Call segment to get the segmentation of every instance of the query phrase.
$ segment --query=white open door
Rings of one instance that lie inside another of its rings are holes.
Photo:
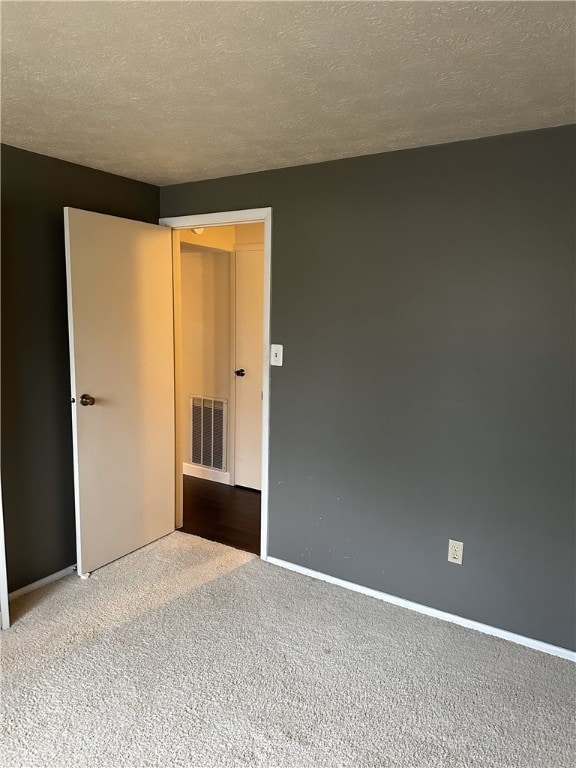
[[[262,484],[262,422],[263,390],[262,377],[263,361],[264,253],[262,248],[245,248],[236,250],[235,281],[235,348],[234,352],[236,373],[235,382],[235,418],[234,481],[236,485],[259,490]]]
[[[173,307],[171,232],[168,228],[75,209],[65,208],[65,220],[70,348],[78,573],[84,575],[175,530],[175,453]]]

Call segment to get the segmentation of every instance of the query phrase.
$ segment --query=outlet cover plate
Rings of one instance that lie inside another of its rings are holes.
[[[462,564],[463,558],[463,542],[458,541],[449,539],[448,557],[448,561],[452,563],[458,564]]]

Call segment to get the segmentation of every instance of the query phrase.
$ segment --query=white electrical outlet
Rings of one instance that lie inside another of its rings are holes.
[[[463,558],[463,542],[453,540],[449,540],[448,557],[448,561],[452,563],[458,564],[462,564]]]

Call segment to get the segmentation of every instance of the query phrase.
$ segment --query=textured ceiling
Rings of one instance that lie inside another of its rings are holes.
[[[571,2],[90,2],[2,2],[2,138],[5,143],[160,185],[269,169],[575,122],[575,5]]]

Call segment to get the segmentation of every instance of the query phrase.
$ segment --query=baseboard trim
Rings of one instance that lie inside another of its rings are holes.
[[[185,462],[183,465],[183,474],[185,475],[213,481],[228,485],[231,485],[231,477],[229,472],[226,472],[203,467]]]
[[[9,594],[9,599],[12,600],[42,587],[50,583],[60,579],[76,571],[76,565],[72,565],[55,573],[45,577],[35,582],[20,588],[14,591]]]
[[[370,588],[327,575],[268,555],[265,561],[278,566],[293,571],[297,573],[360,593],[391,604],[411,610],[422,614],[502,639],[542,652],[571,661],[576,663],[576,652],[537,640],[523,636],[495,627],[455,615]]]

